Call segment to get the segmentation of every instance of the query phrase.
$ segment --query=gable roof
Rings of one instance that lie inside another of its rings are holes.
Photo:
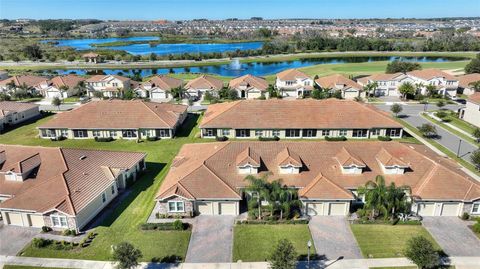
[[[362,86],[359,85],[359,84],[352,80],[347,78],[342,75],[338,74],[333,74],[335,75],[332,75],[321,77],[315,80],[316,83],[322,88],[337,89],[338,85],[342,86],[342,89],[351,88],[359,90],[362,90]]]
[[[299,191],[300,198],[314,199],[320,197],[327,197],[330,199],[342,199],[351,200],[355,198],[352,193],[339,186],[332,181],[325,177],[320,173],[317,177],[310,182],[307,186]]]
[[[345,167],[354,165],[358,167],[365,167],[366,165],[359,157],[352,154],[344,147],[342,147],[342,148],[335,156],[341,166]]]
[[[174,104],[162,103],[146,102],[139,100],[108,100],[104,101],[93,101],[67,112],[59,113],[51,120],[39,126],[38,128],[58,128],[81,129],[98,129],[147,128],[174,128],[180,119],[180,115],[187,111],[187,106]]]
[[[409,167],[409,164],[408,164],[403,160],[399,157],[392,155],[389,151],[384,148],[381,148],[379,152],[375,156],[378,161],[385,167],[391,167],[395,166],[404,167]]]
[[[480,92],[477,92],[473,94],[468,97],[467,101],[472,102],[478,104],[480,104]]]
[[[40,83],[48,80],[47,78],[39,76],[29,75],[22,75],[18,76],[13,76],[4,80],[0,81],[0,86],[5,86],[13,81],[16,87],[17,86],[18,87],[24,85],[24,84],[28,86],[29,87],[34,87]]]
[[[85,81],[85,78],[76,75],[70,74],[69,75],[63,76],[57,76],[48,81],[49,84],[54,86],[57,88],[59,88],[63,86],[71,89],[77,86],[81,81]]]
[[[232,79],[229,83],[229,88],[235,89],[241,87],[239,86],[243,86],[248,89],[253,88],[255,88],[262,91],[266,91],[269,85],[267,81],[263,78],[248,74],[243,76]]]
[[[288,69],[276,74],[276,76],[277,78],[284,81],[290,80],[305,79],[310,78],[309,76],[302,72],[296,69]]]
[[[398,72],[396,73],[389,74],[387,73],[381,73],[375,74],[357,79],[357,81],[365,85],[368,84],[369,81],[387,81],[394,80],[399,77],[405,75],[402,73]]]
[[[176,88],[182,86],[183,82],[183,80],[163,75],[157,75],[150,78],[150,79],[145,82],[141,83],[141,86],[149,85],[153,87],[157,87],[161,89],[166,91],[170,91],[171,89]]]
[[[185,89],[208,89],[219,90],[223,88],[223,81],[214,77],[206,75],[201,76],[189,81],[185,86]]]
[[[0,118],[7,115],[7,114],[16,112],[17,113],[21,112],[35,108],[39,109],[39,105],[31,103],[27,103],[10,101],[0,101]]]
[[[0,194],[13,197],[0,204],[0,208],[20,209],[42,213],[51,210],[58,210],[71,215],[75,215],[87,206],[92,200],[100,195],[111,183],[112,179],[104,173],[103,166],[118,169],[129,169],[146,156],[142,153],[118,152],[108,151],[73,149],[67,149],[52,147],[35,147],[11,145],[0,145],[0,152],[4,152],[5,161],[0,172],[8,171],[12,167],[20,165],[22,171],[27,171],[33,167],[39,167],[35,175],[28,178],[22,182],[6,180],[4,173],[0,173]]]
[[[372,128],[378,127],[401,128],[403,127],[394,120],[386,113],[380,111],[373,106],[362,104],[354,101],[333,99],[315,100],[310,99],[298,100],[286,100],[271,99],[267,100],[244,100],[214,104],[208,107],[200,124],[200,128],[229,128],[240,129],[244,128],[259,129],[267,129],[310,128],[315,129]]]
[[[470,88],[471,86],[470,84],[474,82],[480,81],[480,73],[471,73],[473,74],[468,74],[461,76],[457,77],[457,78],[459,82],[459,86],[463,88]]]
[[[117,75],[95,75],[85,80],[87,82],[100,82],[106,80],[107,80],[110,78],[114,78],[119,80],[123,82],[129,81],[130,79],[130,78]]]
[[[261,163],[260,155],[259,157],[250,147],[248,147],[238,155],[236,161],[236,165],[244,167],[242,166],[250,165],[254,167],[260,167]]]
[[[278,165],[282,167],[290,165],[292,165],[296,167],[301,167],[302,165],[302,161],[299,155],[294,152],[287,147],[286,146],[283,150],[278,153],[276,158],[277,158]]]
[[[407,71],[407,75],[412,76],[426,80],[430,80],[437,77],[441,77],[446,79],[449,80],[457,80],[455,77],[439,69],[435,69],[430,69],[416,70],[408,72]]]

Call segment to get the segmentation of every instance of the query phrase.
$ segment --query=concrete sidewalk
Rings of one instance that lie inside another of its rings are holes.
[[[84,260],[62,259],[38,258],[11,256],[0,256],[0,269],[2,264],[31,266],[40,267],[48,267],[89,269],[93,268],[98,269],[111,269],[115,268],[113,262]],[[325,268],[334,269],[367,269],[370,267],[380,267],[393,266],[400,267],[413,265],[407,258],[386,258],[384,259],[345,259],[336,261],[316,262],[311,262],[309,268],[314,269],[321,269]],[[136,268],[141,269],[206,269],[210,268],[221,269],[266,269],[270,267],[267,262],[247,262],[245,263],[183,263],[177,264],[143,263]],[[455,265],[457,269],[467,269],[479,268],[480,262],[480,257],[449,257],[449,264]],[[300,262],[297,267],[300,269],[305,269],[309,267],[306,262]]]

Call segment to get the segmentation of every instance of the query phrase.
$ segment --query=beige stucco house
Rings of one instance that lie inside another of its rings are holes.
[[[361,85],[352,80],[347,78],[342,75],[338,74],[321,77],[315,80],[315,82],[321,89],[333,92],[340,91],[343,99],[352,100],[359,98],[365,98],[366,94]]]
[[[118,98],[123,96],[123,91],[128,90],[132,88],[131,83],[132,85],[131,79],[126,77],[115,75],[96,75],[84,80],[87,88],[87,95],[90,97],[94,97],[96,92],[102,92],[103,97],[112,98]]]
[[[473,74],[468,74],[460,76],[457,77],[457,78],[459,82],[459,89],[458,89],[460,93],[466,95],[471,95],[473,94],[477,91],[474,89],[472,84],[476,82],[480,82],[480,74],[478,73],[471,73]]]
[[[309,76],[302,72],[296,69],[288,69],[277,74],[276,77],[275,87],[280,93],[281,97],[301,98],[310,94],[313,89],[313,85],[314,81]]]
[[[269,84],[265,79],[261,77],[257,77],[249,74],[233,79],[229,82],[229,89],[237,91],[238,97],[244,99],[258,99],[263,97],[268,100],[269,96],[268,89]]]
[[[6,126],[12,126],[28,120],[36,118],[40,116],[39,105],[28,103],[17,102],[9,101],[0,101],[0,133],[4,128]]]
[[[69,75],[52,77],[54,78],[47,80],[45,80],[35,86],[38,92],[48,99],[52,99],[56,97],[62,99],[70,97],[74,91],[74,89],[82,83],[86,79],[76,75],[70,74]]]
[[[196,99],[203,98],[204,94],[208,92],[214,96],[218,96],[218,91],[222,89],[224,85],[223,81],[214,77],[206,75],[201,76],[187,82],[184,88],[186,97]]]
[[[93,101],[67,112],[59,113],[52,119],[38,127],[40,137],[48,139],[62,137],[64,138],[75,139],[111,138],[116,139],[140,139],[150,137],[154,137],[160,139],[166,139],[173,138],[177,129],[183,122],[187,116],[187,106],[165,103],[148,102],[140,100],[108,100],[104,101]]]
[[[138,178],[139,174],[145,169],[145,154],[143,153],[57,148],[53,147],[37,147],[10,145],[0,145],[0,211],[5,225],[11,225],[27,227],[40,227],[47,226],[57,230],[71,229],[79,231],[83,228],[122,191]]]
[[[27,92],[34,95],[39,93],[36,88],[37,85],[48,80],[48,78],[43,77],[39,76],[29,75],[22,75],[18,76],[13,76],[0,81],[0,92],[5,93],[10,95],[16,91],[23,90],[20,88],[26,88]]]
[[[148,98],[154,101],[168,101],[173,98],[172,93],[172,89],[182,87],[183,85],[183,80],[174,78],[168,76],[162,75],[157,75],[150,78],[146,81],[142,83],[134,89],[137,95],[143,98]]]
[[[303,204],[303,214],[312,215],[327,215],[346,216],[356,205],[364,203],[364,198],[356,192],[358,188],[379,175],[384,176],[387,185],[394,181],[397,186],[407,185],[411,187],[410,197],[414,202],[411,210],[423,216],[459,216],[464,212],[474,215],[480,215],[480,184],[459,169],[458,165],[452,161],[437,155],[424,145],[393,142],[367,141],[331,142],[265,142],[241,141],[235,142],[185,144],[173,161],[171,167],[156,196],[154,213],[174,215],[240,215],[240,203],[251,198],[251,194],[245,190],[249,183],[245,178],[249,175],[275,180],[281,179],[283,184],[296,189]]]
[[[480,93],[478,92],[469,96],[467,100],[465,108],[462,108],[459,112],[459,117],[468,122],[478,127],[480,127]]]

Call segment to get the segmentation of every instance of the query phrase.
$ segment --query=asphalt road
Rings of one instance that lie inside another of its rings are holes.
[[[456,154],[459,152],[459,156],[466,161],[471,163],[470,156],[472,152],[479,147],[455,135],[444,129],[438,125],[436,125],[439,137],[435,139],[437,142],[451,151]],[[422,117],[420,114],[426,107],[422,104],[403,104],[403,110],[400,115],[404,116],[403,120],[415,127],[420,126],[426,123],[431,123],[431,122]],[[463,106],[459,105],[448,105],[444,107],[444,108],[456,111]],[[376,105],[382,110],[390,112],[390,105]],[[437,107],[431,104],[427,106],[427,109],[433,109]]]

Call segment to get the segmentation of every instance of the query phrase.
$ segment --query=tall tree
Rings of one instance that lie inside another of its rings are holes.
[[[432,268],[436,268],[440,262],[440,258],[432,243],[428,239],[423,236],[416,236],[411,238],[407,241],[407,245],[405,251],[405,256],[418,266],[419,268],[423,269]]]
[[[271,254],[269,258],[270,269],[295,269],[297,264],[297,257],[298,255],[291,241],[287,239],[281,239],[277,244],[274,250]]]
[[[405,99],[410,95],[414,95],[416,90],[415,91],[415,87],[412,83],[408,82],[404,82],[398,89],[401,94],[402,94],[402,98]]]
[[[395,114],[395,117],[398,117],[398,114],[403,111],[403,109],[402,105],[401,105],[397,103],[396,103],[392,105],[390,111],[391,109],[391,112]]]
[[[388,216],[388,209],[386,205],[387,203],[387,187],[385,184],[385,180],[382,176],[378,175],[375,179],[375,181],[371,181],[366,182],[364,186],[359,187],[358,193],[365,196],[365,208],[371,210],[371,218],[375,218],[381,214],[386,217]]]
[[[113,254],[113,259],[118,262],[117,268],[122,269],[129,269],[134,268],[139,265],[138,260],[143,257],[143,256],[140,250],[134,247],[131,243],[127,242],[121,242],[121,243],[115,246]]]

